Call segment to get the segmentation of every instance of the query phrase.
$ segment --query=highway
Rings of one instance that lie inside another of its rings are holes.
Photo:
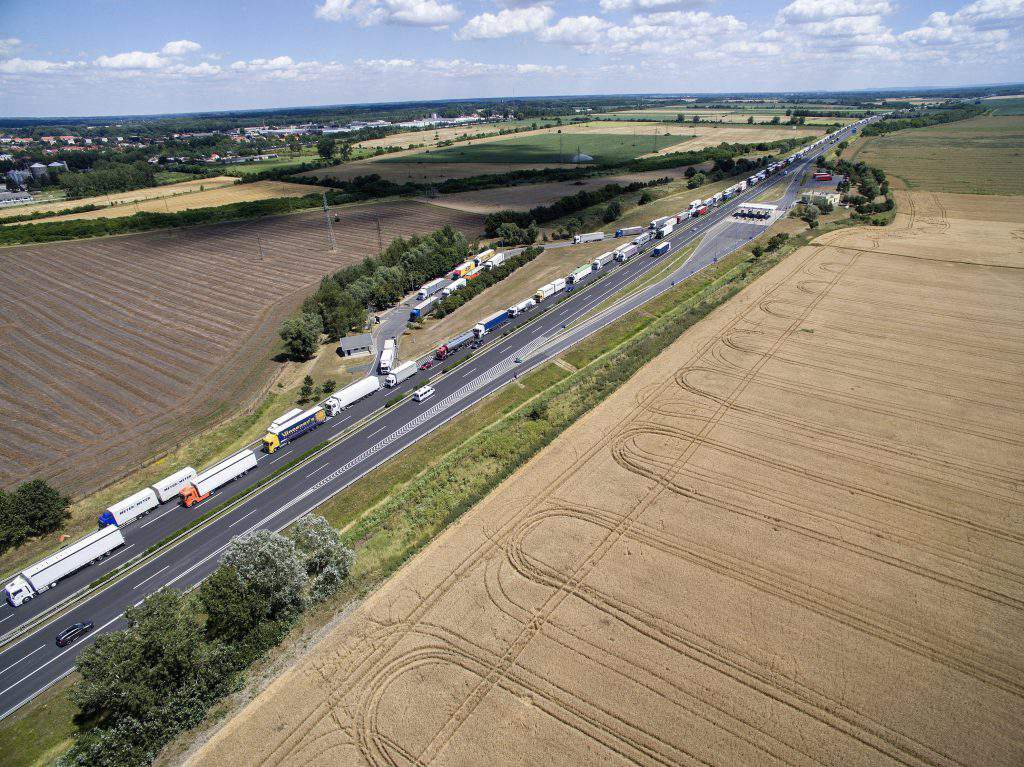
[[[80,601],[58,619],[27,628],[0,653],[0,719],[73,671],[77,655],[100,634],[121,628],[124,611],[162,587],[193,588],[217,566],[220,554],[233,538],[255,529],[282,529],[476,403],[590,335],[748,242],[767,227],[765,222],[745,222],[731,217],[737,205],[752,199],[780,179],[775,174],[700,218],[686,220],[670,236],[672,252],[657,259],[641,254],[597,272],[557,304],[554,297],[501,327],[501,332],[486,336],[479,349],[464,348],[428,371],[421,371],[394,390],[383,389],[272,455],[259,453],[259,466],[190,510],[170,502],[123,529],[127,544],[104,561],[81,570],[19,608],[0,607],[0,632],[6,633],[44,614],[64,599],[167,538],[324,441],[350,430],[343,438],[215,517],[191,536],[157,553],[140,567]],[[699,239],[703,240],[684,262],[622,299],[611,299],[665,264],[677,251]],[[94,620],[96,631],[66,649],[55,646],[55,634],[63,627],[80,620]],[[777,203],[784,211],[793,203],[804,171],[816,152],[789,167],[789,184]],[[420,404],[409,399],[382,411],[384,402],[398,392],[410,392],[430,381],[437,394]],[[445,374],[441,370],[471,353],[474,358]]]

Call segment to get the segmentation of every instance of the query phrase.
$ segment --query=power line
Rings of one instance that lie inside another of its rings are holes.
[[[330,243],[331,252],[336,251],[336,243],[327,203],[326,192],[322,192],[323,210]]]

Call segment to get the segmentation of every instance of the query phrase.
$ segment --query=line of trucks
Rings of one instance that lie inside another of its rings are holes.
[[[255,450],[241,450],[199,473],[188,466],[108,507],[98,518],[100,528],[19,572],[5,587],[6,600],[15,608],[56,585],[59,580],[88,565],[112,555],[125,541],[121,528],[177,497],[186,508],[202,503],[218,489],[256,468],[258,461]],[[826,144],[835,144],[840,136],[831,133],[788,157],[706,200],[694,200],[686,211],[651,221],[648,227],[627,227],[616,230],[615,238],[632,237],[631,241],[601,255],[560,278],[540,287],[533,296],[485,318],[472,328],[443,343],[435,352],[435,359],[442,360],[466,344],[480,338],[560,292],[574,286],[613,262],[625,263],[654,240],[666,237],[680,221],[704,215],[712,207]],[[417,373],[415,360],[397,364],[397,350],[393,338],[385,342],[386,362],[383,353],[380,369],[385,381],[371,374],[339,390],[318,405],[308,409],[294,408],[273,421],[262,440],[262,448],[268,453],[321,426],[325,421],[385,387],[395,387]],[[449,278],[430,281],[420,289],[417,297],[425,301],[458,289],[484,269],[491,269],[505,261],[505,254],[487,250],[458,266],[449,274]],[[650,249],[650,256],[661,256],[671,250],[671,242],[663,242]],[[581,243],[605,239],[603,232],[578,235]],[[878,116],[853,123],[855,127],[883,116]]]
[[[418,320],[428,315],[440,300],[467,285],[469,280],[475,279],[482,272],[492,270],[504,263],[508,256],[506,252],[496,252],[489,248],[455,267],[446,277],[433,280],[422,286],[417,293],[417,302],[410,311],[410,320]]]

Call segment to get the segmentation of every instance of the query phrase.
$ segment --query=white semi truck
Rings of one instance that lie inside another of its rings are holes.
[[[257,466],[257,459],[254,451],[246,449],[235,454],[200,473],[180,490],[180,495],[185,506],[190,507],[208,498],[211,493]]]
[[[586,233],[575,235],[573,238],[573,244],[578,244],[603,240],[605,237],[605,232],[592,232],[590,233]]]
[[[397,350],[394,339],[388,339],[384,342],[384,346],[379,361],[379,372],[384,375],[390,373],[392,368],[396,361],[397,355]]]
[[[566,282],[564,278],[559,278],[550,283],[540,287],[534,295],[535,300],[539,303],[565,288]]]
[[[509,307],[507,311],[509,317],[515,317],[536,306],[536,300],[532,298],[529,298]]]
[[[381,387],[379,377],[370,375],[332,394],[323,404],[324,409],[331,417],[336,416],[341,411],[349,408],[356,402],[378,391]]]
[[[25,569],[5,586],[6,598],[13,607],[17,607],[41,593],[55,586],[59,580],[96,561],[107,556],[126,542],[121,531],[117,526],[110,525],[92,533]]]
[[[423,285],[419,290],[417,294],[418,300],[423,301],[444,288],[448,281],[443,278],[438,278]]]
[[[409,360],[396,367],[385,379],[385,384],[388,388],[392,388],[406,380],[416,373],[417,369],[416,361]]]
[[[159,505],[178,497],[180,490],[197,475],[193,467],[187,467],[108,507],[98,518],[98,526],[113,525],[123,526],[148,513]]]
[[[610,251],[595,258],[591,265],[592,270],[597,271],[613,261],[617,251]]]

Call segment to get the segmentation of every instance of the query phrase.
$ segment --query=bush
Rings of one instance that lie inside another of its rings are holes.
[[[622,214],[622,208],[621,204],[618,200],[614,200],[606,207],[601,219],[605,223],[610,223],[618,219]]]
[[[323,324],[320,314],[302,313],[296,316],[288,318],[283,322],[279,334],[285,346],[286,352],[291,359],[298,361],[310,360],[318,350],[320,337],[323,331]]]
[[[12,492],[0,491],[0,553],[19,545],[30,538],[51,533],[59,530],[70,516],[69,507],[70,499],[52,487],[45,480],[37,479],[25,482]]]
[[[653,196],[650,192],[645,190],[638,199],[638,205],[644,205],[648,204],[654,200]]]

